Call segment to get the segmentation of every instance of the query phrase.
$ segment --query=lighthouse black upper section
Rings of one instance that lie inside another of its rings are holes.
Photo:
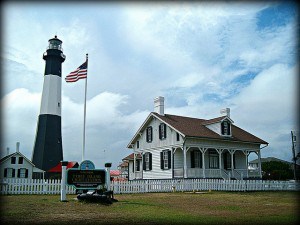
[[[65,56],[62,51],[62,46],[61,48],[62,41],[60,40],[55,36],[56,37],[49,40],[49,45],[47,51],[43,54],[43,58],[46,62],[45,71],[44,75],[57,75],[61,77],[61,65],[65,60]]]

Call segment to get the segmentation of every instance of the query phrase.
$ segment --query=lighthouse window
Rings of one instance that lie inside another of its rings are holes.
[[[58,102],[58,107],[60,107],[60,102]]]

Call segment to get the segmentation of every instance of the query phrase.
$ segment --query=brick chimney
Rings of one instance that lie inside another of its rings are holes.
[[[154,100],[154,112],[158,113],[160,115],[164,116],[164,97],[160,96],[158,98],[157,96]]]

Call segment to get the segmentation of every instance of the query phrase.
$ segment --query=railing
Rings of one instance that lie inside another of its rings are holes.
[[[133,174],[135,174],[135,179],[142,179],[142,172],[141,171],[137,172],[137,171]]]
[[[190,178],[203,178],[203,169],[199,168],[188,168],[187,171],[187,177]]]
[[[212,179],[167,179],[165,180],[145,180],[123,181],[119,181],[111,182],[111,190],[113,190],[115,194],[126,193],[137,193],[160,192],[189,191],[206,191],[210,190],[223,191],[300,191],[300,182],[290,181],[274,181],[252,180],[234,180]],[[60,180],[47,180],[17,179],[6,179],[4,180],[0,180],[0,194],[60,194]],[[67,185],[66,190],[67,194],[75,194],[76,192],[75,188]]]
[[[260,177],[260,173],[258,169],[254,169],[256,170],[248,170],[248,177],[251,177],[249,178],[254,177]]]
[[[226,170],[222,169],[221,172],[221,177],[224,179],[230,179],[230,175]]]
[[[178,168],[173,170],[174,172],[174,178],[183,178],[183,168]]]
[[[205,169],[205,177],[212,178],[220,178],[222,177],[220,171],[220,169]]]

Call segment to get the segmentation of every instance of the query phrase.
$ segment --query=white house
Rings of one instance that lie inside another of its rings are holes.
[[[230,109],[221,110],[221,116],[210,120],[166,114],[164,114],[164,97],[158,97],[154,99],[154,112],[151,112],[131,140],[127,147],[133,150],[133,160],[128,160],[129,164],[129,179],[161,179],[184,178],[219,178],[228,179],[232,178],[237,179],[261,178],[261,167],[260,163],[261,153],[261,149],[267,146],[267,142],[234,125],[234,122],[230,116]],[[248,155],[252,152],[257,153],[259,164],[259,170],[254,174],[248,172]]]
[[[38,168],[36,168],[34,164],[27,158],[21,153],[19,151],[19,142],[17,142],[17,148],[15,153],[9,154],[8,151],[6,156],[0,159],[0,177],[1,179],[10,178],[26,178],[30,179],[35,178],[43,178],[43,175],[44,171]]]

